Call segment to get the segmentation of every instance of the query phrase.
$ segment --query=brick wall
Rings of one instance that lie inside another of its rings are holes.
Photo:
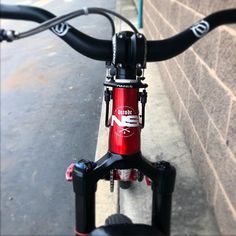
[[[223,235],[236,235],[236,26],[231,25],[218,28],[199,41],[184,53],[173,59],[163,62],[158,63],[161,74],[167,91],[172,103],[175,114],[183,128],[187,143],[192,153],[193,160],[203,184],[209,203],[213,208],[221,231]],[[194,22],[215,11],[226,8],[236,7],[236,0],[221,0],[216,1],[208,0],[144,0],[144,8],[143,12],[144,26],[145,33],[148,39],[156,39],[167,38],[188,27]]]

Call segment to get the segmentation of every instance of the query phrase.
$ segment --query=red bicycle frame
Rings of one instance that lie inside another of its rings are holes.
[[[109,148],[109,152],[116,154],[123,155],[131,155],[140,152],[140,131],[141,129],[139,119],[139,112],[138,108],[139,96],[139,88],[113,88],[113,101],[112,114],[110,122]]]

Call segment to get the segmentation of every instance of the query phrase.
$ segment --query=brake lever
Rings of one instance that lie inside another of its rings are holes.
[[[17,39],[18,38],[17,35],[18,37],[18,32],[14,31],[15,30],[10,30],[0,29],[0,42],[7,41],[7,42],[11,42]]]

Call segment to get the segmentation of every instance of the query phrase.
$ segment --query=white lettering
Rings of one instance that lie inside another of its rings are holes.
[[[118,108],[118,114],[121,115],[132,115],[132,110],[119,110]]]
[[[123,127],[138,127],[139,125],[139,117],[137,115],[121,116],[121,120],[120,120],[114,115],[112,115],[111,124],[112,127],[114,125],[114,121],[118,126]]]

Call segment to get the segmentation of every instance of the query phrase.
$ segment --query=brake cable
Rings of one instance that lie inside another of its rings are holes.
[[[112,38],[115,33],[115,25],[113,19],[107,14],[103,12],[99,12],[101,13],[95,13],[93,14],[98,14],[103,16],[107,18],[109,21],[111,25],[112,31]]]
[[[84,8],[61,16],[55,17],[51,19],[44,22],[38,26],[34,28],[24,32],[20,33],[13,31],[7,32],[10,39],[9,41],[12,41],[16,39],[20,39],[34,35],[46,30],[50,29],[55,26],[61,23],[63,23],[69,20],[83,15],[94,14],[99,14],[104,16],[107,17],[110,22],[112,22],[112,25],[114,25],[114,23],[112,19],[108,14],[114,15],[123,21],[130,26],[131,29],[136,33],[138,33],[138,31],[134,25],[127,19],[121,15],[113,11],[107,9],[94,7],[92,8]],[[112,28],[114,28],[113,32],[113,36],[115,32],[115,28],[112,26]]]

